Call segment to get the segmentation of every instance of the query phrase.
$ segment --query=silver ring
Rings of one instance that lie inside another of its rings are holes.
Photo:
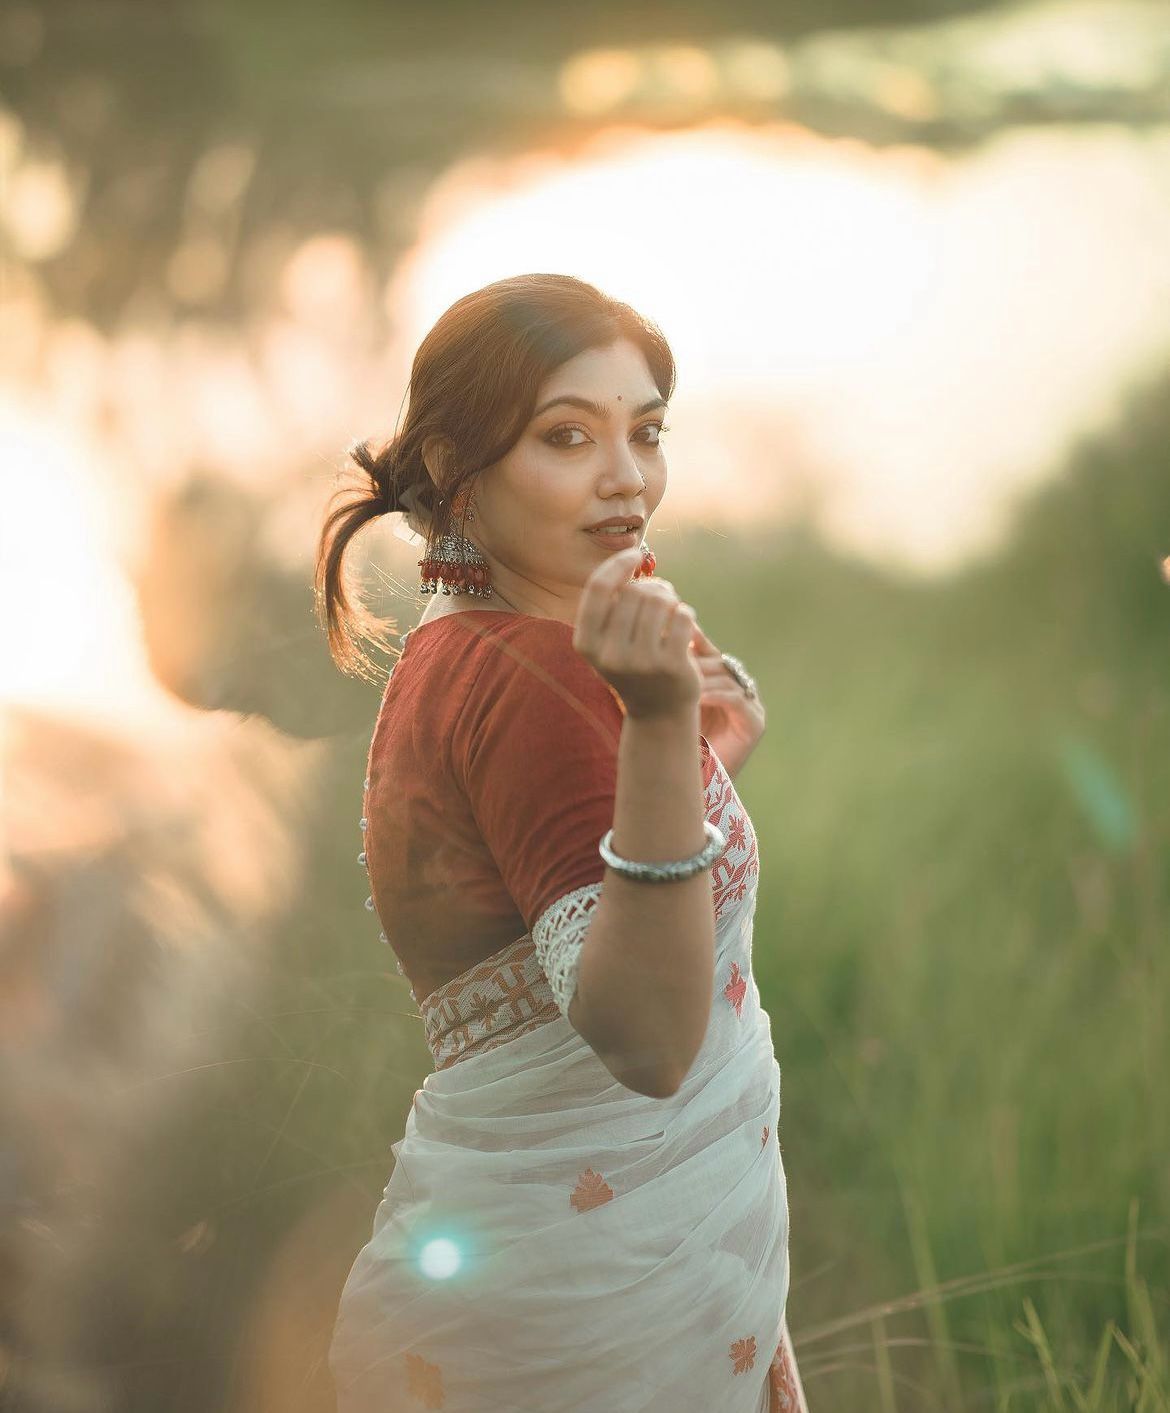
[[[726,669],[743,689],[748,699],[754,699],[758,697],[757,684],[739,659],[728,653],[721,653],[721,659]]]

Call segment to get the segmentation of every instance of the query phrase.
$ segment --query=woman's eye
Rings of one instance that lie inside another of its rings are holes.
[[[549,444],[560,447],[576,447],[583,444],[580,442],[574,442],[564,439],[574,432],[580,432],[584,437],[588,435],[584,428],[567,425],[553,429],[544,438]],[[659,434],[670,430],[664,424],[656,423],[649,423],[639,428],[636,435],[653,430]],[[642,438],[643,445],[657,445],[658,437],[652,439]]]
[[[579,443],[575,443],[560,439],[573,431],[585,432],[583,428],[571,426],[562,426],[554,429],[546,435],[545,440],[555,446],[565,447],[582,445]]]

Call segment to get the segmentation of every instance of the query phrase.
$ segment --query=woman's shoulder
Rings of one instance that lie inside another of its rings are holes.
[[[472,612],[449,615],[430,632],[436,657],[462,663],[469,670],[454,726],[455,741],[465,739],[467,745],[502,733],[518,746],[583,730],[606,741],[608,749],[615,749],[626,707],[615,689],[573,645],[574,627],[565,621],[524,615],[497,616]]]
[[[401,691],[410,684],[430,692],[438,679],[455,689],[459,696],[482,701],[542,686],[534,695],[541,700],[550,692],[563,698],[566,693],[607,706],[613,712],[624,715],[624,706],[618,693],[574,646],[574,625],[563,620],[509,611],[469,610],[443,611],[413,628],[401,638],[401,653],[391,673]]]
[[[625,707],[616,691],[574,645],[574,625],[557,619],[517,615],[500,622],[482,645],[484,661],[480,676],[485,685],[491,681],[501,689],[532,691],[539,699],[547,701],[548,695],[563,698],[566,692],[576,699],[606,703],[622,713]]]
[[[408,647],[413,660],[439,666],[475,663],[478,676],[491,671],[502,678],[537,665],[551,671],[586,674],[594,670],[573,645],[574,626],[562,620],[509,611],[455,610],[434,616],[403,636],[403,658]]]

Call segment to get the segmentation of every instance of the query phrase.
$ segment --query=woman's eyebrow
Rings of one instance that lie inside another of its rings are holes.
[[[551,407],[563,404],[578,407],[602,419],[608,418],[610,409],[599,403],[576,395],[563,395],[555,398],[541,405],[532,414],[534,418]],[[665,398],[657,397],[632,410],[631,415],[637,417],[655,408],[668,406]]]

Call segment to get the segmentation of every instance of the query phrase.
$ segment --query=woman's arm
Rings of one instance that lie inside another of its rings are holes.
[[[621,1083],[650,1097],[667,1097],[678,1089],[701,1047],[709,1022],[715,934],[711,878],[706,868],[686,880],[658,883],[634,880],[608,867],[581,952],[576,993],[568,1009],[568,1019]],[[689,857],[706,844],[704,795],[699,747],[698,702],[664,716],[643,719],[626,715],[619,750],[612,844],[618,855],[638,861],[662,861]]]
[[[698,739],[702,679],[694,657],[695,615],[666,580],[630,580],[640,552],[632,548],[613,555],[590,574],[579,605],[573,645],[620,694],[625,708],[616,770],[612,843],[616,854],[635,861],[662,862],[690,857],[705,846],[705,805]],[[568,1018],[619,1081],[648,1096],[665,1097],[676,1092],[696,1058],[709,1024],[715,933],[711,878],[707,868],[681,881],[637,881],[608,866],[577,964],[576,990],[567,1007]]]

